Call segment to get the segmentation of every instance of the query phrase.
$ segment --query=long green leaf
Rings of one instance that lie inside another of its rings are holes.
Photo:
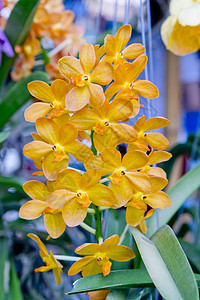
[[[30,81],[35,80],[42,80],[46,82],[48,82],[48,77],[46,73],[41,71],[37,71],[32,73],[28,76],[22,79],[13,86],[6,95],[5,97],[0,104],[0,129],[2,129],[7,122],[14,113],[30,99],[30,94],[27,88],[27,85]]]
[[[0,144],[4,142],[8,137],[10,133],[10,131],[6,131],[4,132],[0,132]]]
[[[186,256],[183,251],[175,235],[170,227],[166,225],[164,225],[152,236],[151,241],[147,238],[139,231],[135,228],[133,228],[132,232],[135,239],[141,255],[145,265],[152,279],[152,280],[162,296],[167,300],[192,300],[199,300],[198,289],[194,274],[193,273]]]
[[[4,31],[9,41],[13,48],[13,50],[16,45],[22,45],[27,35],[30,30],[35,13],[39,4],[39,0],[19,0],[14,7],[6,24],[5,29]],[[3,54],[2,59],[2,61],[0,71],[0,85],[5,81],[8,75],[8,73],[12,66],[16,57],[11,58],[6,56],[7,55]]]
[[[200,249],[196,247],[196,245],[185,241],[182,239],[180,240],[179,240],[182,247],[185,253],[189,260],[196,269],[200,272]]]
[[[121,289],[133,287],[143,287],[152,286],[153,284],[151,279],[146,270],[142,270],[138,269],[136,270],[128,270],[112,271],[109,275],[105,277],[101,274],[89,276],[78,280],[74,283],[73,289],[68,293],[69,295],[79,293],[90,291],[110,289]]]
[[[190,196],[199,188],[200,184],[200,165],[199,165],[193,169],[183,176],[168,193],[171,199],[172,203],[170,207],[165,209],[159,210],[158,214],[159,218],[159,224],[160,228],[163,225],[168,223],[173,216],[179,209],[188,198]],[[156,213],[154,213],[152,217],[147,220],[147,229],[148,227],[147,237],[149,237],[157,230],[157,226]]]
[[[101,274],[94,275],[82,278],[74,282],[73,287],[71,291],[66,294],[70,295],[92,291],[103,290],[107,289],[112,290],[135,288],[154,287],[153,282],[148,273],[145,269],[136,269],[132,270],[128,269],[128,270],[113,271],[107,276],[103,277],[103,275]],[[198,285],[200,285],[200,275],[195,273],[195,277],[197,281]]]
[[[0,237],[0,253],[1,257],[0,262],[0,299],[5,300],[5,295],[4,291],[6,287],[5,280],[6,280],[6,276],[5,267],[8,263],[8,244],[4,237]]]
[[[14,262],[10,259],[10,282],[9,294],[8,294],[6,299],[9,300],[23,300],[23,297],[20,284],[19,278],[17,276],[16,268]]]

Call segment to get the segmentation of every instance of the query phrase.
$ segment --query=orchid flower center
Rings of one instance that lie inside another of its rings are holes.
[[[73,75],[71,78],[71,82],[74,86],[81,87],[82,87],[88,84],[89,82],[90,84],[90,76],[86,74],[80,74],[76,76]]]
[[[109,124],[108,120],[104,120],[97,122],[95,126],[94,125],[93,129],[98,135],[103,136],[103,133],[106,131],[110,124]]]
[[[118,169],[112,173],[113,174],[109,177],[112,183],[119,186],[119,182],[123,179],[123,177],[126,173],[125,174],[125,169],[121,168],[119,169]]]
[[[89,197],[87,193],[79,190],[76,195],[77,197],[77,199],[78,203],[82,205],[82,208],[84,208],[88,207],[91,203],[91,200],[90,202]]]

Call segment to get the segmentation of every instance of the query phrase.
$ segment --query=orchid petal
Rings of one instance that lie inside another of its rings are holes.
[[[28,89],[31,95],[38,99],[39,99],[46,102],[53,102],[55,99],[55,97],[50,86],[46,83],[42,81],[33,81],[28,84]]]
[[[132,87],[134,91],[135,91],[140,95],[143,97],[151,99],[157,98],[159,96],[159,92],[157,87],[152,83],[150,81],[144,80],[138,80],[134,82],[133,87]]]
[[[82,87],[75,87],[73,88],[67,93],[65,101],[66,109],[70,111],[75,111],[79,110],[85,106],[89,101],[90,97],[90,93],[89,89],[87,85],[86,85]]]
[[[44,201],[46,201],[46,199],[49,195],[50,193],[46,185],[40,181],[32,180],[23,184],[23,188],[26,193],[33,199]]]
[[[84,71],[81,65],[79,60],[77,58],[70,56],[64,56],[66,57],[62,57],[58,62],[58,66],[59,70],[63,76],[69,79],[71,79],[72,76],[75,76],[80,74],[84,74]]]
[[[146,165],[148,162],[148,156],[144,153],[140,151],[134,150],[136,151],[132,150],[134,151],[130,151],[124,155],[122,162],[122,166],[128,171],[135,170],[139,169]]]
[[[125,48],[122,52],[122,53],[124,57],[124,58],[129,59],[134,59],[138,57],[144,53],[145,52],[145,48],[142,44],[138,43],[134,43],[130,45]]]
[[[36,200],[31,200],[26,203],[20,208],[19,213],[20,218],[22,218],[28,220],[36,219],[41,216],[43,212],[46,208],[47,206],[45,202],[44,201]]]
[[[72,200],[66,203],[62,210],[62,215],[65,222],[69,227],[74,227],[81,224],[84,220],[87,214],[87,209],[86,207],[82,207],[82,205],[78,203],[79,202],[75,199]]]
[[[131,33],[132,29],[130,25],[125,25],[121,27],[117,32],[115,36],[115,48],[116,52],[121,52],[121,50],[125,47],[129,40],[131,36]]]
[[[115,195],[113,191],[108,188],[108,187],[101,184],[97,184],[87,189],[87,193],[91,202],[97,206],[100,206],[111,207],[116,201]]]
[[[162,128],[168,126],[170,122],[168,119],[161,117],[155,117],[148,119],[145,123],[142,129],[143,129],[144,132],[148,131]]]
[[[101,85],[106,85],[108,84],[112,81],[113,77],[113,68],[109,63],[105,62],[101,62],[94,68],[95,69],[91,72],[90,77],[91,82],[94,82]]]
[[[47,103],[34,103],[26,109],[24,113],[25,120],[31,122],[36,122],[37,119],[41,117],[45,117],[49,112],[53,108]]]
[[[65,230],[66,226],[62,218],[62,213],[60,212],[53,215],[51,214],[45,214],[44,217],[44,221],[45,227],[49,235],[54,239],[55,239],[61,236]]]
[[[95,52],[94,47],[92,44],[85,44],[81,47],[79,55],[80,62],[84,71],[85,74],[89,74],[92,69],[94,68],[96,60]]]
[[[111,259],[115,261],[128,261],[134,258],[135,256],[134,252],[128,247],[120,245],[116,245],[115,247],[110,250],[106,251],[106,255]]]
[[[169,196],[165,193],[161,191],[147,195],[146,199],[145,200],[146,203],[153,208],[158,208],[163,209],[168,207],[171,206],[171,200]]]
[[[73,192],[63,189],[59,189],[49,195],[46,201],[47,205],[53,209],[62,208],[67,202],[77,196],[76,195],[74,192]]]
[[[86,266],[94,260],[95,260],[95,257],[91,256],[87,256],[89,257],[85,257],[74,263],[68,271],[68,275],[71,276],[76,274],[83,270]]]
[[[58,127],[54,121],[50,119],[42,117],[36,120],[36,128],[39,134],[42,138],[45,141],[54,145],[57,143],[58,143],[59,137],[59,131]]]
[[[53,151],[52,148],[52,146],[44,142],[40,141],[34,141],[25,145],[23,151],[24,155],[30,158],[34,159],[41,158],[46,155]]]

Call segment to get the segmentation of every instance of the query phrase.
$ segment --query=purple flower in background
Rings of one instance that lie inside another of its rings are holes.
[[[4,32],[0,29],[0,64],[1,66],[2,52],[4,52],[7,56],[12,57],[14,56],[14,52]],[[0,3],[1,5],[1,1]]]

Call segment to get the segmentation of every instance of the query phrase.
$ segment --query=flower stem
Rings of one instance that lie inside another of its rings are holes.
[[[94,234],[96,234],[96,230],[91,227],[85,223],[84,222],[80,224],[80,226],[92,234],[96,235]]]
[[[82,257],[69,256],[61,255],[54,255],[55,258],[59,260],[68,261],[77,261],[81,259]]]
[[[120,239],[119,245],[121,245],[122,244],[127,232],[129,229],[130,225],[128,224],[126,224],[126,225],[123,232],[122,233]]]
[[[94,217],[95,217],[96,228],[96,232],[95,236],[98,243],[102,242],[101,241],[102,238],[103,240],[102,227],[101,216],[101,212],[99,208],[99,207],[94,205],[95,213]]]
[[[87,208],[87,212],[91,214],[95,214],[95,210],[92,208]]]
[[[97,155],[97,151],[94,145],[93,137],[94,133],[94,132],[95,131],[91,130],[91,139],[92,145],[91,149],[94,155]]]
[[[106,182],[110,180],[111,179],[108,179],[107,177],[100,180],[100,182],[101,184]]]
[[[94,218],[95,218],[96,230],[95,237],[98,243],[102,243],[103,239],[102,228],[101,215],[101,211],[99,207],[93,204],[93,207],[95,211]],[[97,151],[95,147],[93,138],[94,132],[95,131],[91,130],[91,136],[90,134],[91,138],[92,146],[91,148],[94,155],[97,155]]]

